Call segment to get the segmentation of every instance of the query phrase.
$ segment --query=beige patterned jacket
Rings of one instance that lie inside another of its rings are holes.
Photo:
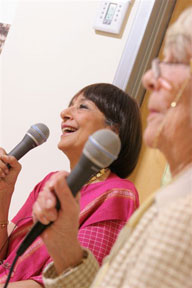
[[[68,272],[57,276],[53,264],[49,265],[44,272],[44,282],[46,288],[99,288],[103,287],[108,288],[186,288],[192,288],[192,168],[186,171],[165,188],[163,188],[156,193],[151,205],[145,212],[134,229],[130,233],[130,228],[128,224],[123,228],[110,254],[106,259],[102,267],[95,278],[98,267],[93,255],[89,252],[89,256],[82,264]],[[136,212],[139,216],[142,207]]]

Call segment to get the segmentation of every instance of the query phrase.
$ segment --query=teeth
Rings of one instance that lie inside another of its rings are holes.
[[[75,132],[77,130],[75,128],[71,127],[66,127],[61,130],[64,132]]]

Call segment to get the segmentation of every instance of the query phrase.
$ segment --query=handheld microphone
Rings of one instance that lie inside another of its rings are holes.
[[[18,160],[22,157],[29,151],[34,148],[40,145],[46,141],[48,139],[49,135],[49,131],[48,127],[45,124],[39,123],[32,125],[28,131],[26,133],[24,137],[18,145],[7,154],[13,156]]]
[[[22,157],[29,151],[34,148],[40,145],[46,141],[48,139],[49,135],[49,130],[47,126],[41,123],[37,123],[37,124],[32,125],[25,135],[24,137],[18,145],[7,154],[13,156],[18,160]],[[8,284],[12,273],[16,262],[19,256],[19,255],[16,254],[16,256],[14,259],[9,272],[7,279],[5,283],[4,288],[6,288]],[[11,167],[8,163],[6,167],[11,168]]]
[[[89,138],[84,147],[83,152],[78,163],[66,179],[68,185],[74,197],[80,189],[90,178],[102,168],[108,167],[118,156],[120,150],[121,144],[119,137],[117,134],[108,129],[97,130],[93,135],[92,134]],[[32,243],[46,228],[50,226],[53,222],[46,225],[41,223],[42,222],[37,221],[28,233],[19,247],[16,253],[18,257],[21,256]],[[58,198],[56,207],[59,211],[60,205]]]

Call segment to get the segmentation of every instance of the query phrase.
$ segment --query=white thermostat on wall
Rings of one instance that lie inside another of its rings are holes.
[[[100,5],[99,5],[95,22],[93,26],[94,29],[96,30],[117,34],[119,34],[128,8],[130,3],[131,3],[131,0],[126,1],[120,0],[122,1],[100,1]]]

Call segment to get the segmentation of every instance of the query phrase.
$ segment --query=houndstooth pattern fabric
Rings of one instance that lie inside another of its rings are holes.
[[[90,285],[91,281],[95,276],[95,271],[90,271],[94,266],[94,260],[90,253],[84,264],[78,267],[76,271],[72,271],[70,275],[61,274],[58,278],[62,279],[58,287],[56,277],[52,286],[46,285],[50,279],[45,279],[45,286],[49,288],[62,287],[69,288],[85,288],[89,287],[94,288],[158,288],[192,288],[192,168],[188,172],[181,176],[170,185],[157,193],[153,203],[140,220],[135,229],[130,233],[130,228],[127,224],[121,231],[117,241],[110,254],[105,260],[94,282]]]
[[[88,253],[88,257],[82,262],[84,263],[80,265],[70,271],[66,273],[64,278],[63,280],[63,275],[62,273],[59,277],[57,274],[54,266],[52,263],[47,266],[44,272],[44,282],[46,283],[46,287],[49,288],[59,288],[68,287],[73,288],[71,287],[82,288],[86,288],[90,287],[91,283],[92,283],[93,279],[99,268],[98,262],[96,260],[92,253],[85,249]]]
[[[129,241],[124,242],[123,248],[119,252],[114,258],[110,266],[106,275],[98,287],[118,287],[151,288],[170,287],[178,288],[183,287],[188,288],[192,288],[192,197],[191,196],[180,201],[161,214],[158,214],[157,208],[154,204],[146,214],[138,226],[132,234]],[[123,238],[126,237],[126,230],[124,230],[124,235],[120,234]],[[113,276],[115,272],[115,277]]]

